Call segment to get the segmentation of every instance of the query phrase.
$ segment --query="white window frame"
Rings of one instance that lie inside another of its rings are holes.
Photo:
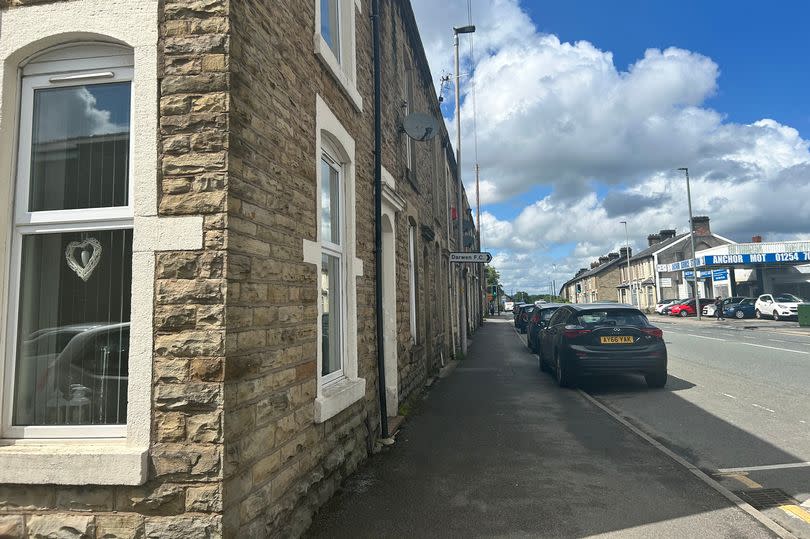
[[[363,112],[363,100],[357,88],[356,65],[357,61],[355,29],[355,9],[361,13],[361,0],[336,0],[338,12],[338,43],[339,55],[335,55],[331,48],[321,34],[321,22],[323,14],[321,12],[321,0],[315,0],[315,14],[314,53],[337,81],[340,87],[358,112]]]
[[[12,423],[15,392],[14,382],[17,357],[19,297],[22,245],[24,236],[60,233],[134,229],[133,145],[132,128],[134,124],[132,83],[133,77],[132,57],[111,57],[104,65],[104,70],[99,73],[97,61],[84,62],[80,59],[46,61],[34,64],[30,70],[23,69],[22,74],[15,191],[14,218],[10,267],[6,349],[4,366],[2,436],[6,438],[30,439],[71,438],[125,438],[127,425],[105,425],[17,426]],[[42,89],[75,87],[87,84],[104,84],[118,82],[130,82],[130,125],[127,206],[41,211],[32,212],[28,210],[29,197],[34,93]]]
[[[409,223],[408,240],[408,265],[409,295],[409,311],[411,340],[413,344],[418,344],[418,339],[417,334],[416,281],[416,225]]]
[[[340,366],[336,371],[322,376],[320,368],[318,374],[321,378],[322,384],[327,385],[345,377],[344,370],[347,355],[346,344],[347,337],[346,332],[347,305],[346,296],[347,285],[346,280],[347,271],[344,253],[344,244],[346,239],[345,226],[345,212],[344,177],[343,166],[340,162],[335,151],[328,142],[323,141],[321,152],[321,161],[325,160],[330,168],[338,173],[338,217],[337,222],[332,221],[332,226],[338,226],[340,244],[335,244],[329,239],[322,237],[322,230],[320,225],[318,231],[322,254],[334,257],[338,260],[339,274],[338,285],[340,326],[339,345]],[[322,314],[322,304],[319,303],[319,319]],[[322,191],[318,190],[319,208],[321,203],[320,198]],[[321,177],[320,184],[330,179]],[[336,195],[330,191],[330,197]]]
[[[413,103],[414,99],[414,92],[413,69],[411,60],[406,58],[404,65],[404,82],[405,86],[404,91],[404,117],[407,117],[410,113],[414,111]],[[406,172],[411,181],[415,181],[415,168],[414,164],[415,158],[415,142],[403,129],[402,134],[405,140],[405,158]]]
[[[36,3],[3,11],[0,15],[3,28],[14,28],[15,32],[0,32],[0,306],[0,353],[6,354],[9,291],[14,214],[11,205],[14,194],[18,142],[21,69],[35,70],[36,63],[52,53],[61,58],[89,58],[84,63],[106,63],[107,54],[83,53],[99,46],[118,46],[121,54],[134,58],[133,99],[131,105],[138,124],[131,127],[134,201],[132,312],[131,319],[126,437],[101,439],[0,439],[0,484],[86,485],[141,485],[147,480],[153,424],[153,393],[155,253],[161,251],[198,250],[203,248],[203,216],[158,217],[158,81],[158,12],[150,2],[127,2],[110,9],[107,0],[83,0],[78,2]],[[0,420],[6,411],[0,409]],[[0,378],[5,373],[0,365]],[[5,400],[0,395],[0,408]]]
[[[359,376],[358,368],[357,325],[357,295],[356,278],[363,276],[363,261],[356,257],[356,237],[355,176],[356,163],[354,139],[344,127],[320,95],[316,94],[315,154],[313,158],[316,165],[315,190],[317,195],[313,205],[316,221],[315,241],[303,239],[303,261],[316,267],[317,277],[316,281],[318,304],[316,326],[317,352],[316,375],[316,394],[313,418],[315,423],[324,423],[365,396],[366,380]],[[325,146],[330,146],[340,164],[343,173],[341,246],[344,260],[342,281],[345,286],[341,308],[345,314],[341,330],[344,337],[342,345],[344,352],[342,367],[342,376],[332,379],[328,376],[321,376],[323,360],[321,342],[322,337],[321,318],[322,313],[321,294],[321,267],[324,250],[321,240],[321,213],[320,204],[321,182],[321,161]]]

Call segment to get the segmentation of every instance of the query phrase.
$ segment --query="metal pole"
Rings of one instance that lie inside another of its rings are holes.
[[[463,184],[461,174],[461,145],[460,100],[459,81],[460,77],[459,70],[459,42],[458,33],[454,31],[455,77],[455,93],[456,137],[456,158],[457,182],[458,186],[457,191],[457,247],[460,252],[464,252],[463,235],[463,196],[462,198]],[[461,353],[466,355],[467,343],[467,322],[466,307],[463,294],[466,294],[463,266],[459,265],[460,276],[459,293],[461,294],[459,302],[459,324]]]
[[[694,281],[693,284],[693,291],[695,299],[695,308],[698,320],[702,320],[702,310],[700,306],[698,290],[698,276],[697,261],[695,249],[695,245],[693,219],[691,197],[690,182],[689,178],[688,167],[683,167],[678,169],[685,172],[687,189],[689,216],[691,251],[692,265]]]
[[[484,313],[487,310],[486,305],[486,284],[484,264],[478,264],[479,284],[480,305],[479,308],[479,327],[483,322]],[[479,166],[477,162],[475,166],[476,190],[476,229],[478,252],[481,252],[481,233],[480,210],[479,181]]]
[[[374,158],[375,192],[375,275],[376,326],[378,383],[380,410],[381,436],[386,439],[389,435],[388,431],[384,355],[383,313],[382,229],[382,162],[381,152],[382,148],[381,135],[381,78],[379,0],[373,0],[371,17],[373,22],[374,120],[375,127]]]
[[[626,241],[627,269],[628,283],[628,291],[630,295],[631,302],[635,307],[635,302],[632,293],[631,268],[630,260],[630,256],[629,237],[627,225],[627,221],[620,221],[625,225]]]

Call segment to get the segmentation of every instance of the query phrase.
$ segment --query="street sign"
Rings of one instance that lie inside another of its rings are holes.
[[[455,253],[450,253],[450,263],[489,263],[492,259],[491,253],[485,252],[459,252]]]

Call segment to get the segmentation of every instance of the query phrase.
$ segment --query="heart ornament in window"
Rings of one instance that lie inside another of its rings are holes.
[[[75,272],[83,281],[87,282],[100,260],[102,252],[102,246],[99,241],[92,237],[81,241],[70,242],[67,246],[65,252],[66,261],[69,268]],[[78,251],[79,259],[75,259]]]

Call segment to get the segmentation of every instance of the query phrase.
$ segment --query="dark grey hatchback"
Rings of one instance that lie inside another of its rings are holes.
[[[667,352],[661,329],[651,325],[643,313],[632,305],[616,304],[569,304],[561,307],[556,311],[540,334],[539,359],[541,370],[554,372],[560,387],[575,387],[579,376],[633,373],[643,374],[649,387],[660,388],[665,386],[667,379]]]

